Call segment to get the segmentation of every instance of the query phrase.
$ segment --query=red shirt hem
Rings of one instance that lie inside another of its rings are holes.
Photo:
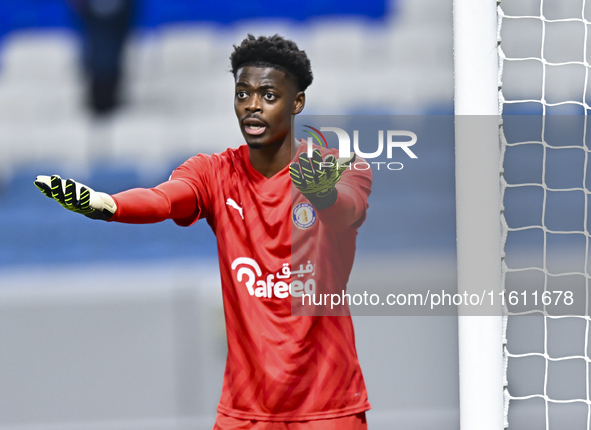
[[[218,404],[217,411],[220,413],[234,418],[250,420],[265,421],[291,422],[298,421],[308,421],[326,419],[338,418],[364,412],[371,409],[369,402],[365,402],[363,405],[341,409],[334,411],[300,414],[287,413],[283,414],[262,414],[239,411],[232,409],[228,409]]]

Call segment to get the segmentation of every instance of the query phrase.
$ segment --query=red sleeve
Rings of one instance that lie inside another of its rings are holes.
[[[173,219],[181,225],[190,225],[183,222],[188,219],[199,219],[199,208],[194,191],[187,183],[181,180],[170,180],[150,189],[136,188],[119,193],[112,196],[117,205],[117,209],[110,221],[139,224],[154,223],[169,219]]]
[[[365,219],[368,206],[367,200],[371,191],[372,177],[372,173],[370,167],[366,170],[358,170],[353,167],[345,171],[336,186],[338,193],[337,201],[331,206],[317,211],[321,220],[331,226],[335,230],[340,231],[350,227],[357,227],[361,226]],[[370,166],[364,162],[360,162],[360,167]]]
[[[133,189],[116,194],[112,196],[117,204],[117,211],[109,221],[140,224],[159,222],[168,219],[173,219],[176,224],[183,226],[189,226],[199,219],[207,216],[211,211],[209,192],[211,185],[212,172],[215,170],[212,156],[201,154],[189,159],[173,172],[169,181],[163,183],[152,189]]]

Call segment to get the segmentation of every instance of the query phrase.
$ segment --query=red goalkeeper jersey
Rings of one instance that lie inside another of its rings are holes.
[[[370,409],[367,394],[356,352],[353,326],[350,316],[293,316],[291,304],[305,293],[313,293],[317,283],[329,281],[345,286],[353,264],[357,228],[364,221],[371,184],[371,172],[351,169],[344,172],[338,185],[339,197],[335,205],[321,211],[315,210],[299,192],[293,192],[288,166],[269,179],[250,166],[248,146],[212,155],[196,155],[173,172],[170,182],[181,181],[191,187],[198,206],[191,216],[174,220],[177,224],[187,226],[204,217],[217,237],[228,345],[228,353],[219,412],[236,418],[272,421],[300,421],[331,418],[354,414]],[[135,189],[115,196],[118,206],[116,221],[135,222],[129,203]]]

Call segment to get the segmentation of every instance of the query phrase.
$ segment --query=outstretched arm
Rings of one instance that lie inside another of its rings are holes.
[[[199,210],[195,193],[190,185],[182,180],[173,179],[159,185],[155,188],[147,189],[136,188],[119,193],[112,196],[118,208],[111,221],[139,224],[159,222],[168,219],[181,220],[191,217]]]
[[[82,214],[90,218],[127,223],[154,223],[169,219],[181,220],[195,215],[199,210],[196,197],[192,187],[182,180],[170,180],[151,189],[133,189],[111,196],[104,193],[97,192],[86,186],[69,179],[64,181],[57,175],[37,177],[35,184],[46,196],[54,199],[65,208],[76,213]]]

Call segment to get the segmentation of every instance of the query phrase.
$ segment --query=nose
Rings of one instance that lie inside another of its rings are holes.
[[[258,95],[255,94],[249,98],[245,106],[245,109],[250,112],[259,112],[262,110],[262,106],[261,99]]]

